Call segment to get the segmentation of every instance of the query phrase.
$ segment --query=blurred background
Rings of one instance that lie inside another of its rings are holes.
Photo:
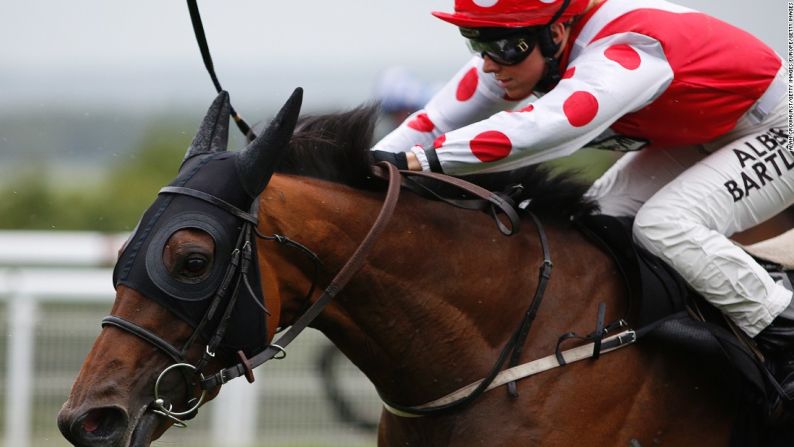
[[[114,250],[164,183],[170,180],[215,92],[201,60],[184,1],[140,0],[132,2],[32,0],[3,2],[0,11],[0,324],[0,439],[4,446],[66,446],[54,426],[56,414],[112,300],[110,272]],[[304,113],[342,110],[379,98],[394,111],[420,103],[460,67],[470,55],[456,29],[430,16],[431,10],[452,10],[452,0],[363,0],[307,1],[232,0],[199,2],[217,73],[238,111],[251,123],[268,120],[296,85],[305,88]],[[159,445],[371,446],[376,442],[372,425],[380,411],[377,399],[365,379],[333,351],[319,333],[305,338],[286,361],[261,373],[260,383],[217,407],[243,402],[246,394],[260,397],[246,420],[237,418],[252,434],[232,442],[230,421],[205,411],[189,431],[171,430]],[[679,3],[704,11],[749,30],[784,56],[787,45],[786,1],[774,0],[764,2],[683,0]],[[583,152],[557,165],[583,169],[585,179],[593,179],[615,159],[611,154]],[[385,132],[393,124],[385,113],[378,131]],[[232,147],[242,147],[242,139],[233,131]],[[61,284],[52,280],[60,274],[73,274]],[[50,253],[54,246],[65,254],[60,258]]]

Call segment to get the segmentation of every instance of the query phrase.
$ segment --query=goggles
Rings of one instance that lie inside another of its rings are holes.
[[[500,65],[515,65],[527,58],[537,45],[538,39],[537,34],[533,32],[523,32],[501,38],[492,40],[484,40],[468,38],[467,42],[471,51],[482,56],[487,56]]]

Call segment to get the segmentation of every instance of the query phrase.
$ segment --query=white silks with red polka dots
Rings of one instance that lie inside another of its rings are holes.
[[[766,272],[725,237],[763,222],[794,203],[794,155],[786,151],[785,65],[780,56],[752,35],[705,14],[662,0],[607,0],[573,25],[568,46],[562,56],[564,77],[553,89],[538,98],[510,99],[492,74],[484,73],[482,57],[475,56],[423,107],[372,148],[402,153],[418,146],[435,149],[443,171],[452,175],[504,171],[569,155],[590,143],[616,136],[639,144],[619,147],[624,150],[642,149],[628,154],[590,189],[606,214],[638,215],[635,237],[639,243],[672,264],[695,288],[753,337],[791,302],[791,293],[775,283]],[[418,158],[424,170],[430,170],[426,158]]]

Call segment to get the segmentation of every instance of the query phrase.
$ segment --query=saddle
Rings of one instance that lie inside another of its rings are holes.
[[[625,283],[629,298],[627,318],[636,330],[639,339],[652,338],[709,358],[721,359],[737,371],[742,383],[739,395],[757,410],[752,413],[765,415],[762,425],[780,418],[780,388],[763,363],[763,358],[749,339],[715,308],[691,289],[681,277],[660,259],[634,243],[631,230],[633,219],[599,215],[584,215],[574,220],[576,227],[613,259]],[[775,279],[791,290],[794,279],[794,230],[772,239],[742,248],[757,260]],[[742,428],[735,428],[734,445],[756,445],[744,438],[750,430],[742,424]]]

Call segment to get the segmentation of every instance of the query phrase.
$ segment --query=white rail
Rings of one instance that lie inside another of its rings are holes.
[[[9,337],[6,362],[7,366],[4,431],[4,446],[25,447],[30,446],[34,371],[34,331],[39,303],[56,301],[81,303],[92,302],[108,302],[108,310],[114,296],[111,265],[115,261],[118,251],[127,235],[109,235],[75,232],[33,232],[12,231],[0,233],[0,300],[7,301]],[[240,387],[230,382],[212,405],[211,439],[214,445],[232,447],[250,445],[254,437],[256,416],[255,393],[250,387]]]

